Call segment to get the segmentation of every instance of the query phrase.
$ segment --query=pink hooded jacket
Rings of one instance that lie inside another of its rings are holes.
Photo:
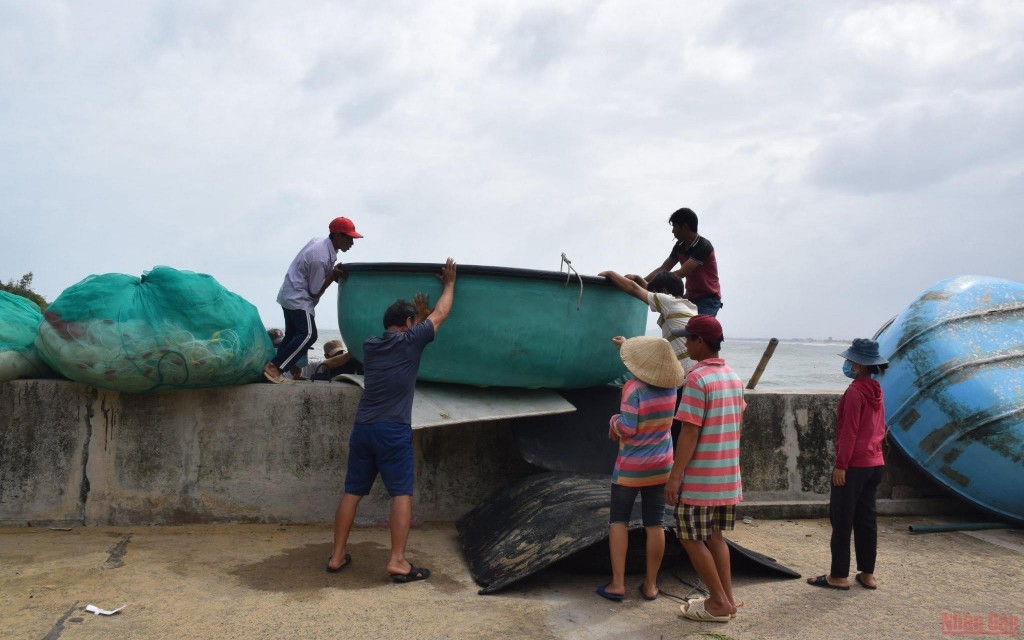
[[[886,432],[882,390],[878,382],[871,378],[855,379],[841,399],[837,411],[837,424],[835,440],[836,463],[835,468],[844,470],[850,467],[872,467],[884,465],[881,444]]]

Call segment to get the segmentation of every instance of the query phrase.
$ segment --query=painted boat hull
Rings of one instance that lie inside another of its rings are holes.
[[[1024,525],[1024,284],[990,277],[962,276],[942,281],[925,291],[877,335],[881,353],[890,360],[890,368],[879,380],[883,388],[890,437],[921,469],[953,493],[1003,519]]]
[[[610,337],[643,335],[646,327],[647,306],[619,290],[603,278],[573,275],[566,285],[566,273],[465,265],[459,265],[452,311],[432,344],[423,353],[418,380],[476,385],[533,388],[580,388],[608,383],[626,372]],[[349,275],[340,286],[338,298],[339,329],[355,357],[362,362],[364,339],[383,333],[382,319],[385,309],[399,297],[411,302],[416,292],[428,294],[432,305],[441,293],[440,264],[391,263],[356,263],[346,265]]]

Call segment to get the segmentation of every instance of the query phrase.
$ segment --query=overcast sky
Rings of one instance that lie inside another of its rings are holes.
[[[725,306],[718,317],[732,337],[853,337],[871,334],[926,287],[953,275],[978,274],[1024,281],[1024,2],[835,2],[324,2],[69,2],[0,0],[0,280],[34,272],[36,290],[50,300],[91,273],[140,274],[158,264],[207,273],[257,306],[268,327],[283,324],[275,295],[292,256],[337,215],[350,216],[364,235],[342,261],[442,262],[449,254],[461,263],[557,270],[563,250],[584,275],[608,269],[645,274],[665,258],[673,242],[667,217],[684,205],[700,215],[700,232],[716,246]],[[337,328],[334,289],[316,314],[321,328]]]

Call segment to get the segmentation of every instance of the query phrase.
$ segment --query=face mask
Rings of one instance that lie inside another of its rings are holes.
[[[842,367],[842,370],[845,376],[851,379],[856,379],[856,374],[853,369],[853,364],[850,360],[845,360]]]

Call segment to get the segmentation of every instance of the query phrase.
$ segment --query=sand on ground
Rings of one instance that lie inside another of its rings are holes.
[[[606,577],[546,569],[494,595],[479,596],[451,523],[429,524],[411,531],[409,559],[434,571],[429,581],[400,585],[389,583],[384,571],[389,545],[388,531],[378,528],[356,528],[350,541],[351,567],[335,575],[324,572],[332,531],[328,525],[222,525],[0,529],[0,637],[45,639],[174,638],[632,638],[802,639],[945,638],[943,622],[1004,622],[1011,627],[1024,613],[1024,533],[1020,529],[911,535],[907,525],[943,519],[885,517],[879,520],[878,591],[869,591],[855,585],[847,592],[810,587],[801,580],[786,580],[735,573],[735,593],[746,605],[729,624],[697,623],[680,618],[679,603],[666,595],[647,603],[634,591],[641,577],[627,576],[628,598],[621,603],[608,602],[593,593]],[[748,548],[765,553],[808,577],[828,571],[830,529],[826,520],[801,520],[740,523],[730,537]],[[681,596],[690,589],[665,570],[660,581],[664,592]],[[83,610],[88,603],[107,609],[127,605],[117,616],[96,616]],[[687,566],[680,576],[692,582],[694,576]]]

